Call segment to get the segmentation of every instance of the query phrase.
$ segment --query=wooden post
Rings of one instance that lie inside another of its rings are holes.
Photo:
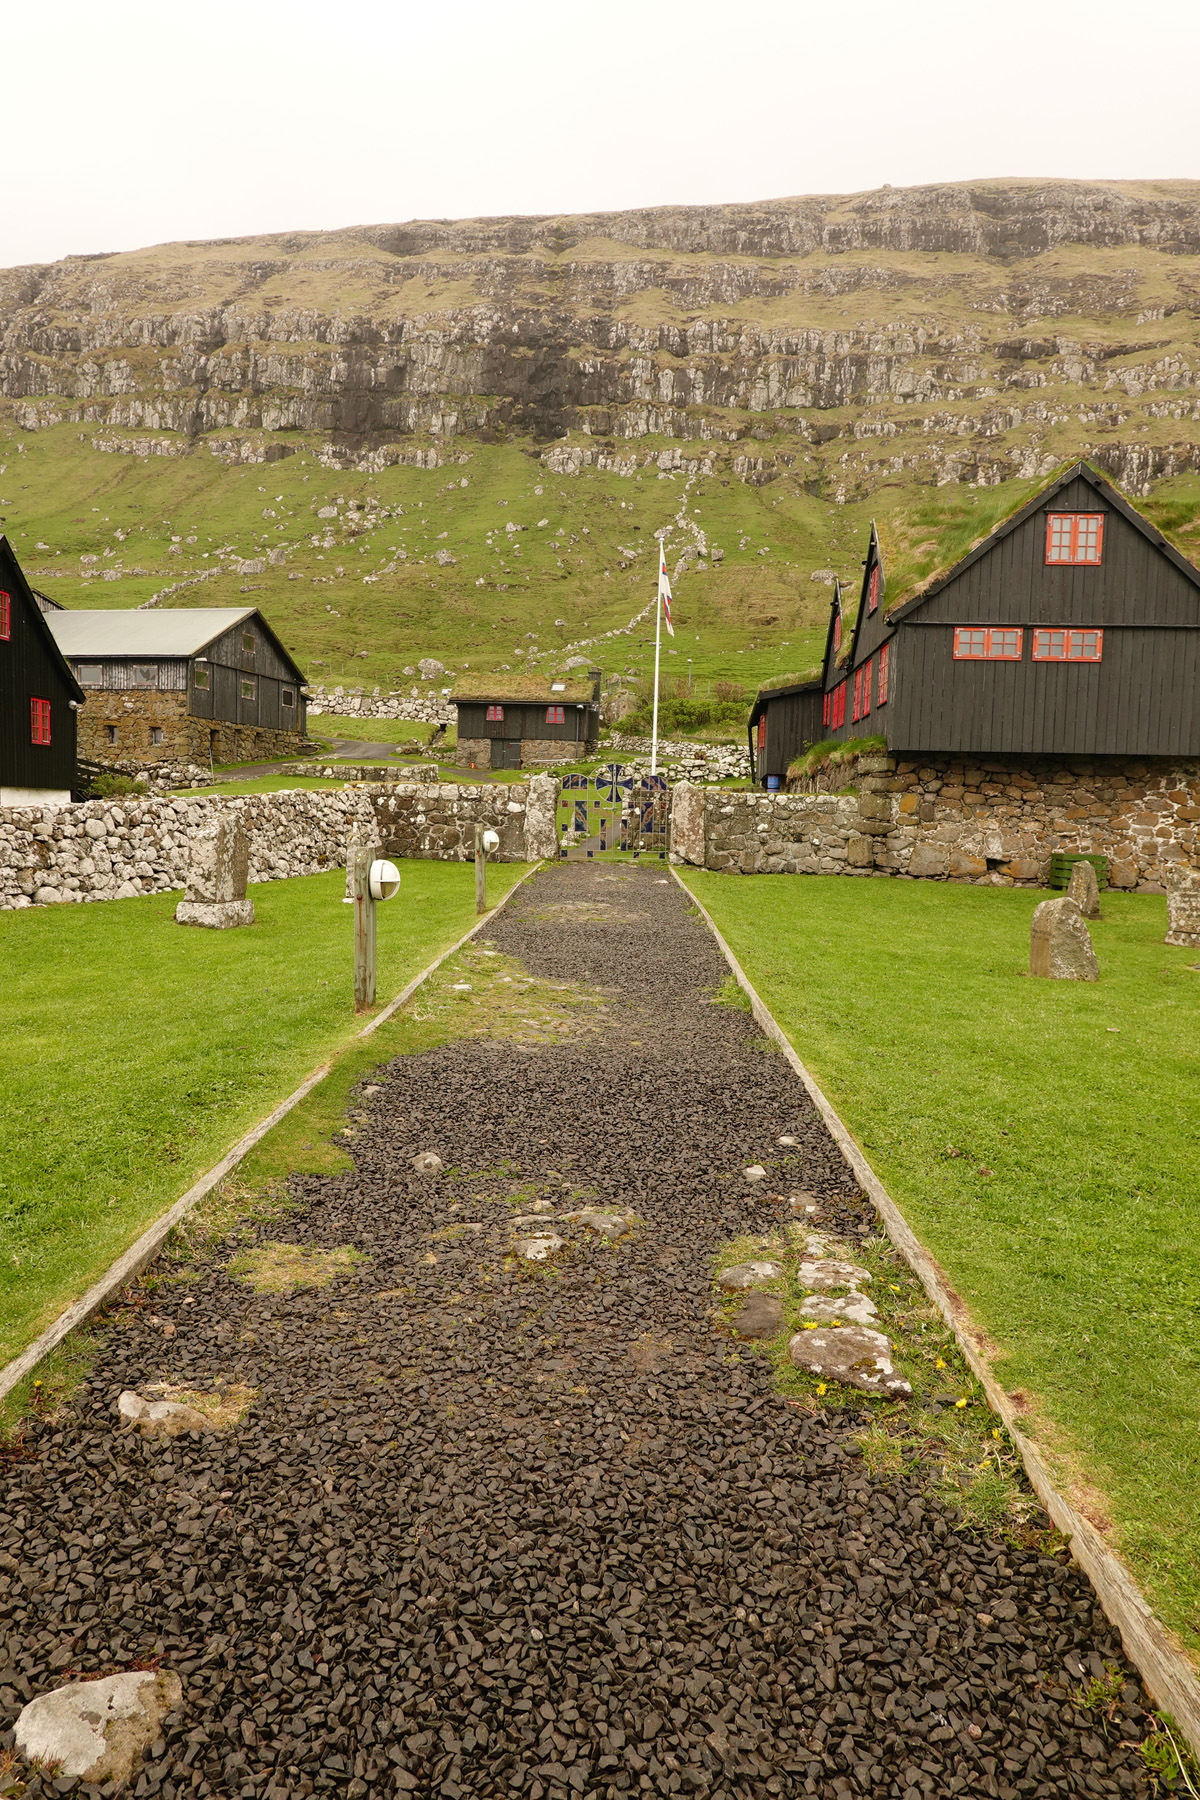
[[[378,854],[377,849],[360,846],[355,848],[353,866],[354,919],[354,981],[356,1013],[365,1013],[374,1006],[376,994],[376,903],[370,894],[369,881],[371,864]]]
[[[477,822],[474,829],[475,861],[475,886],[477,915],[483,915],[486,911],[486,864],[483,844],[484,826]]]

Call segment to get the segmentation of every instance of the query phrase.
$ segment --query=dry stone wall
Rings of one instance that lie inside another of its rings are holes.
[[[878,753],[825,771],[781,794],[731,793],[676,786],[673,803],[673,849],[676,859],[743,873],[858,873],[949,879],[995,885],[1045,885],[1054,852],[1098,853],[1110,858],[1109,885],[1129,890],[1170,891],[1186,884],[1200,867],[1200,764],[1111,758],[1072,762],[939,759],[908,761]],[[693,792],[704,793],[701,824]]]
[[[355,826],[404,856],[463,861],[474,856],[474,826],[478,822],[499,832],[499,860],[520,861],[556,855],[557,784],[550,776],[535,776],[527,783],[509,785],[392,783],[332,791],[292,791],[243,797],[201,796],[95,801],[71,808],[0,809],[0,911],[36,905],[126,898],[185,887],[194,836],[224,813],[242,822],[249,840],[249,881],[258,882],[311,874],[344,866],[348,841]]]

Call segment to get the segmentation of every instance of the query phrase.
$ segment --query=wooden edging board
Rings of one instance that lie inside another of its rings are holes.
[[[249,1151],[329,1074],[334,1065],[332,1059],[318,1066],[292,1093],[236,1143],[217,1164],[206,1173],[132,1244],[82,1297],[67,1308],[33,1343],[0,1370],[0,1400],[4,1399],[56,1345],[108,1303],[154,1259],[174,1227],[245,1158]],[[519,888],[535,873],[541,862],[535,862],[491,909],[402,989],[400,993],[348,1042],[352,1044],[371,1035],[400,1009],[444,961],[493,921]]]
[[[1028,1478],[1050,1518],[1069,1543],[1073,1555],[1090,1580],[1108,1619],[1119,1631],[1127,1657],[1140,1674],[1154,1705],[1171,1715],[1193,1751],[1200,1756],[1200,1679],[1187,1657],[1152,1610],[1127,1567],[1090,1522],[1076,1511],[1058,1486],[1037,1446],[1022,1431],[1019,1410],[994,1374],[984,1352],[983,1341],[964,1304],[877,1177],[857,1143],[757,993],[708,911],[673,866],[671,873],[706,922],[737,981],[749,999],[756,1022],[784,1054],[810,1096],[864,1191],[869,1195],[885,1225],[890,1240],[912,1268],[949,1325],[964,1356],[1021,1455]]]

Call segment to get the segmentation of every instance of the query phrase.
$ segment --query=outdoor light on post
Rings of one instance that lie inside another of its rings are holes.
[[[376,904],[390,899],[398,892],[401,876],[395,864],[379,856],[377,848],[358,848],[354,856],[353,869],[355,1009],[357,1013],[367,1012],[374,1006],[376,993]]]
[[[477,916],[486,913],[486,856],[499,849],[499,837],[496,831],[490,828],[485,830],[482,825],[477,823],[475,827],[475,870],[476,906]]]

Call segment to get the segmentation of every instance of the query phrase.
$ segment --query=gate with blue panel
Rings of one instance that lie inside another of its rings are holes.
[[[558,813],[560,856],[561,860],[590,860],[596,857],[623,854],[635,857],[655,855],[664,860],[669,846],[669,792],[666,775],[636,776],[618,764],[610,764],[593,774],[570,774],[563,776]]]

